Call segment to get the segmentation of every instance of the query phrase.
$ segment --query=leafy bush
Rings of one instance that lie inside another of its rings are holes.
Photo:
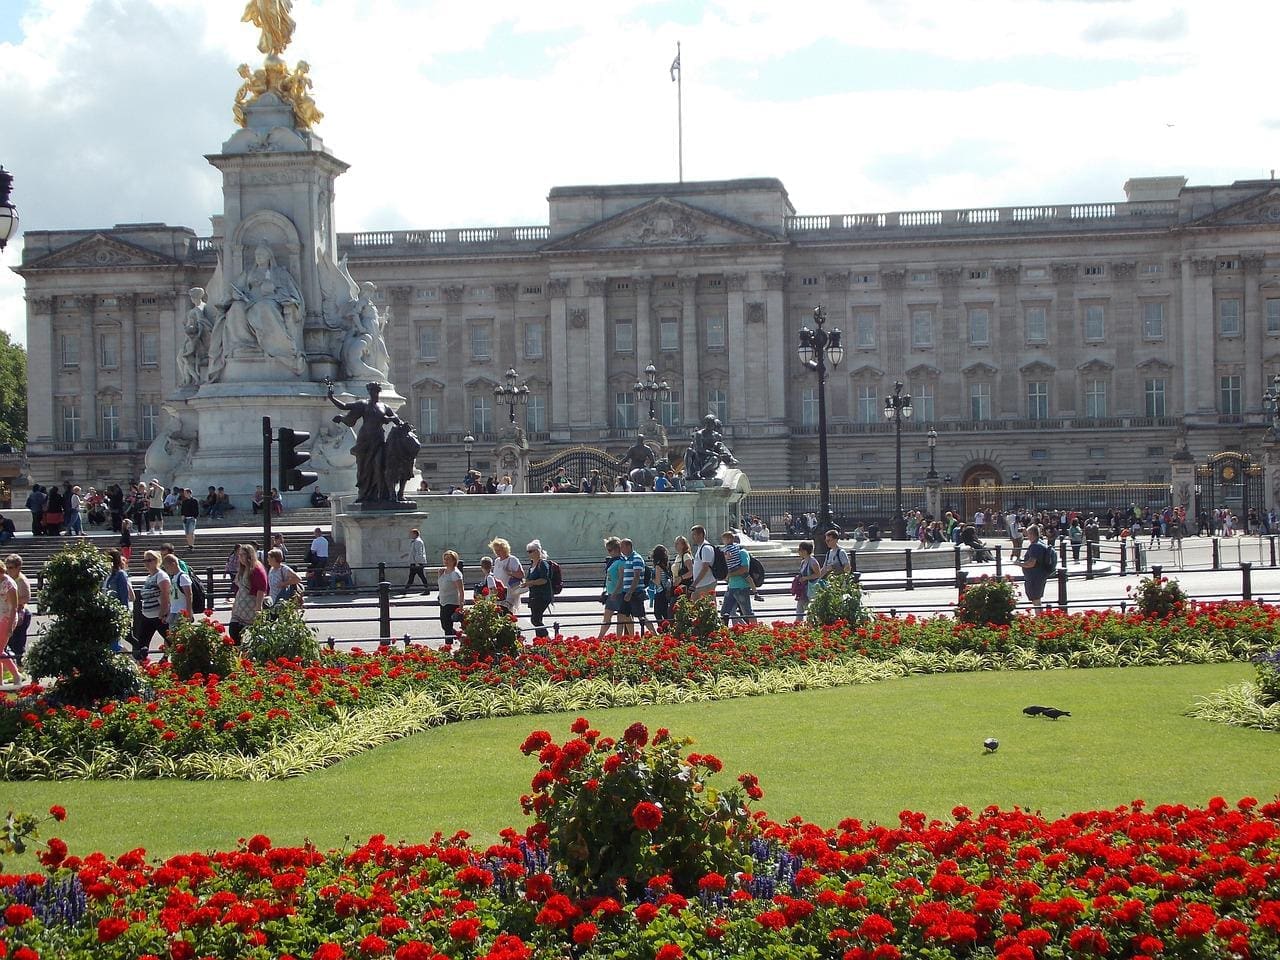
[[[722,631],[724,626],[712,594],[696,598],[690,595],[682,595],[677,600],[671,612],[669,631],[672,635],[680,639],[697,643],[704,643]]]
[[[618,742],[601,736],[581,717],[571,727],[575,736],[560,747],[545,730],[532,732],[520,749],[527,755],[536,753],[542,766],[531,782],[532,795],[521,798],[523,807],[538,821],[529,831],[531,840],[546,840],[552,861],[558,863],[570,888],[581,896],[614,895],[624,889],[639,895],[649,878],[665,877],[677,892],[696,895],[699,880],[710,872],[729,874],[749,868],[742,851],[754,827],[745,799],[762,797],[756,777],[743,773],[737,786],[721,792],[707,785],[709,778],[723,768],[715,756],[681,752],[694,741],[672,739],[666,730],[657,730],[651,742],[647,728],[639,722],[629,725]]]
[[[320,658],[320,647],[315,629],[306,624],[300,605],[291,601],[264,608],[248,628],[243,643],[243,655],[256,663],[268,663],[283,658],[305,664],[318,662]]]
[[[1268,705],[1280,704],[1280,648],[1276,648],[1255,658],[1256,672],[1256,684],[1261,702]]]
[[[822,581],[815,581],[807,611],[807,622],[816,626],[831,626],[841,621],[852,627],[859,626],[871,620],[871,611],[864,602],[863,593],[856,575],[852,573],[831,574]]]
[[[40,608],[56,618],[34,641],[24,662],[33,677],[56,677],[54,692],[61,702],[85,705],[106,697],[124,698],[142,690],[142,678],[131,657],[114,652],[130,637],[131,613],[117,600],[100,589],[110,569],[109,560],[90,543],[77,543],[55,554],[44,566],[44,585],[39,598]]]
[[[465,608],[462,614],[461,654],[464,661],[473,662],[489,658],[515,654],[519,646],[520,634],[516,618],[505,608],[487,596],[480,596],[471,607]]]
[[[227,677],[239,667],[239,653],[223,625],[205,614],[197,620],[186,614],[168,633],[165,649],[177,679],[185,681],[196,675]]]
[[[1016,595],[1011,578],[999,578],[983,575],[980,579],[967,585],[956,606],[956,619],[964,623],[975,625],[1007,625],[1011,623],[1016,610]]]
[[[1134,596],[1138,608],[1144,616],[1162,618],[1181,613],[1188,599],[1176,581],[1165,578],[1146,577],[1139,584]]]

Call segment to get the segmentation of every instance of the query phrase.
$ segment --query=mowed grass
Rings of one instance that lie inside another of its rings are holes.
[[[946,818],[953,806],[1018,805],[1053,815],[1133,801],[1203,803],[1213,795],[1273,797],[1280,789],[1280,738],[1264,733],[1192,720],[1181,715],[1195,697],[1253,674],[1246,664],[1204,666],[938,675],[870,685],[723,702],[592,711],[588,718],[605,733],[616,735],[633,719],[695,738],[699,749],[724,759],[726,785],[743,769],[758,774],[766,794],[761,806],[776,818],[798,816],[829,827],[848,816],[895,823],[898,811],[909,808]],[[264,832],[279,844],[311,840],[324,849],[377,834],[412,839],[464,829],[480,840],[491,839],[503,826],[526,824],[517,804],[537,766],[517,750],[529,730],[543,728],[562,740],[573,715],[556,714],[459,723],[408,738],[307,777],[268,783],[154,781],[120,782],[0,783],[0,807],[42,812],[56,802],[68,807],[70,819],[55,830],[77,852],[100,850],[115,854],[140,846],[157,855],[231,846],[238,838]],[[1020,709],[1032,703],[1056,706],[1074,714],[1059,721],[1025,718]],[[987,756],[981,743],[989,736],[1000,739],[999,751]]]

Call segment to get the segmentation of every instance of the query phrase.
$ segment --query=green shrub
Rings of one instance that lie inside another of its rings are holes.
[[[264,608],[247,630],[243,645],[243,656],[257,663],[268,663],[283,658],[304,663],[314,663],[320,659],[320,648],[316,631],[305,622],[301,606],[294,602],[285,602]]]
[[[697,893],[699,879],[712,871],[728,875],[751,867],[744,853],[754,825],[745,801],[763,796],[753,775],[740,775],[739,785],[720,792],[707,781],[723,767],[715,756],[682,753],[694,741],[672,739],[665,730],[658,730],[650,742],[647,728],[641,722],[630,725],[617,743],[593,730],[582,717],[571,726],[575,737],[558,746],[546,731],[533,731],[521,747],[523,753],[537,755],[542,766],[532,781],[532,795],[522,798],[522,806],[538,820],[529,834],[547,837],[551,861],[560,867],[564,884],[578,896],[617,895],[621,889],[638,896],[651,878],[667,875],[674,890],[691,896]]]
[[[984,575],[980,579],[967,585],[956,606],[956,619],[964,623],[975,625],[1007,625],[1011,623],[1015,613],[1017,602],[1013,584],[1011,578],[997,578]]]
[[[816,626],[830,626],[842,621],[853,628],[862,625],[871,619],[871,611],[864,601],[863,593],[857,578],[853,573],[831,574],[823,581],[816,581],[811,585],[810,600],[807,610],[807,622]]]
[[[66,703],[86,705],[103,698],[123,698],[139,693],[144,683],[133,658],[116,652],[122,642],[128,642],[132,615],[118,600],[102,591],[102,584],[110,570],[109,560],[91,544],[83,541],[58,552],[44,566],[44,586],[39,595],[39,607],[55,618],[35,639],[24,660],[25,667],[35,678],[55,677],[54,691],[58,699]]]
[[[166,642],[165,649],[175,675],[184,682],[195,675],[227,677],[239,667],[239,653],[223,625],[210,617],[202,615],[198,620],[186,615],[170,630]]]
[[[714,595],[710,594],[696,598],[690,595],[683,595],[678,598],[672,610],[669,629],[670,634],[682,640],[703,643],[717,635],[723,630],[724,625],[715,602]]]
[[[1145,577],[1139,584],[1134,596],[1138,608],[1145,617],[1165,618],[1182,612],[1188,599],[1177,582],[1166,578]]]
[[[1280,647],[1259,656],[1255,659],[1256,671],[1256,683],[1259,693],[1259,699],[1265,704],[1269,705],[1280,704]]]
[[[490,657],[498,657],[515,654],[519,646],[520,636],[517,620],[510,611],[489,597],[482,596],[471,606],[463,609],[461,648],[462,659],[472,662]]]

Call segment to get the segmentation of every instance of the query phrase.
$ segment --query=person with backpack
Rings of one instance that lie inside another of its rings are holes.
[[[535,539],[527,544],[527,551],[530,566],[528,574],[524,581],[527,592],[531,623],[535,628],[535,635],[540,638],[546,638],[550,635],[543,624],[543,617],[547,608],[555,601],[550,562],[539,540]]]
[[[851,566],[847,552],[839,544],[839,532],[834,529],[828,529],[824,536],[827,552],[817,579],[824,579],[833,574],[847,573]]]
[[[499,604],[514,614],[519,604],[521,593],[521,585],[525,578],[525,573],[521,562],[511,554],[509,542],[502,538],[495,538],[489,545],[494,554],[493,573],[504,586],[503,595],[499,600]]]
[[[622,587],[624,600],[623,611],[636,625],[636,632],[642,635],[647,627],[651,634],[653,630],[647,618],[647,589],[652,579],[652,574],[642,555],[635,551],[633,540],[623,537],[620,541],[621,556],[624,562]]]
[[[689,585],[691,595],[694,599],[710,595],[714,601],[717,579],[714,569],[719,551],[706,538],[705,528],[701,525],[693,525],[690,532],[692,544],[692,576]]]
[[[798,553],[800,560],[800,566],[792,582],[792,594],[796,601],[796,610],[795,623],[801,623],[805,620],[810,597],[810,590],[817,581],[821,565],[813,556],[813,550],[811,542],[803,540],[798,543]]]
[[[727,624],[731,618],[736,618],[739,624],[752,624],[756,622],[752,606],[752,595],[754,586],[749,575],[751,558],[747,550],[743,549],[737,541],[737,536],[731,531],[726,531],[721,535],[722,549],[727,567],[726,592],[721,611],[721,617]]]
[[[670,556],[665,545],[659,544],[653,548],[651,557],[653,565],[655,584],[655,591],[653,597],[653,610],[656,623],[660,624],[669,618],[674,599],[675,580]]]
[[[1040,527],[1033,523],[1026,529],[1026,535],[1029,542],[1024,551],[1021,565],[1024,572],[1024,589],[1036,613],[1040,613],[1042,609],[1042,600],[1047,580],[1057,567],[1057,558],[1052,548],[1042,541]]]
[[[607,556],[604,586],[601,599],[604,605],[604,612],[598,638],[603,638],[616,618],[619,635],[631,635],[631,619],[623,614],[622,574],[625,561],[622,557],[620,540],[615,537],[610,537],[604,541]]]

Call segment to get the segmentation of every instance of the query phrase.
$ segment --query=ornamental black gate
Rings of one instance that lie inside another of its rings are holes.
[[[1262,467],[1246,454],[1233,451],[1226,451],[1216,455],[1197,467],[1195,489],[1197,518],[1202,511],[1208,514],[1225,507],[1237,518],[1241,526],[1245,525],[1250,508],[1262,513],[1264,498],[1264,480]]]
[[[527,492],[543,492],[545,485],[559,478],[578,489],[581,480],[591,475],[592,470],[599,470],[601,475],[610,481],[622,471],[623,460],[600,448],[583,445],[564,450],[547,459],[531,463],[528,471]]]

